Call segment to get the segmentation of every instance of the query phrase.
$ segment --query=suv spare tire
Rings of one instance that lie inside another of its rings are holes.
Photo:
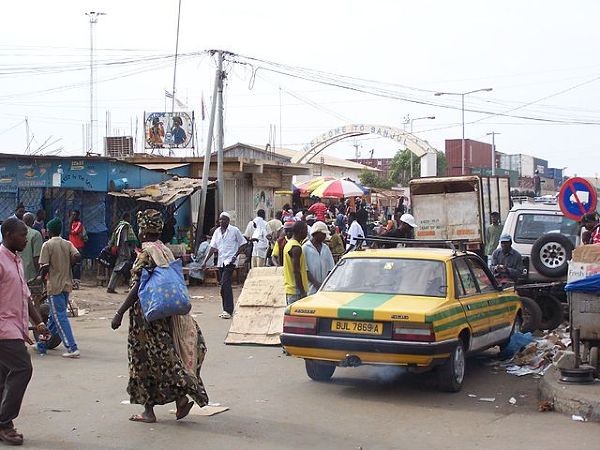
[[[567,274],[568,264],[574,247],[570,239],[563,235],[558,233],[548,233],[537,239],[533,245],[531,253],[531,261],[536,270],[541,274],[548,277],[562,277]]]

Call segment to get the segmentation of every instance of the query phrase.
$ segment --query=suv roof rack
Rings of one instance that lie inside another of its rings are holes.
[[[368,237],[362,238],[360,237],[356,238],[357,242],[357,249],[362,249],[362,243],[366,242],[392,244],[403,244],[407,247],[418,247],[441,248],[446,248],[451,249],[454,253],[467,251],[468,240],[422,240],[399,238],[373,237]]]

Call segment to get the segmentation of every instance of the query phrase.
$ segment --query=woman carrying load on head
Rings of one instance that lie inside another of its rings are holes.
[[[130,420],[139,422],[152,423],[156,421],[154,406],[175,402],[177,407],[176,418],[181,419],[188,414],[194,402],[188,400],[188,395],[201,407],[208,403],[208,397],[199,373],[206,351],[206,346],[200,329],[190,314],[173,316],[148,322],[143,313],[138,298],[139,282],[143,268],[165,267],[175,259],[172,253],[159,239],[164,224],[159,211],[150,209],[138,213],[139,237],[142,244],[142,250],[137,257],[131,272],[131,291],[113,319],[111,325],[116,330],[121,324],[123,315],[128,309],[130,318],[128,338],[129,380],[127,389],[131,403],[144,405],[144,413],[137,415],[133,415]]]

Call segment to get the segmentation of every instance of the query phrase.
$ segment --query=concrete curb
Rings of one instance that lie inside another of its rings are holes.
[[[600,382],[596,381],[595,383],[586,385],[578,384],[567,384],[559,381],[560,371],[553,366],[551,366],[539,382],[538,389],[538,396],[541,401],[549,401],[553,403],[555,411],[569,415],[577,415],[583,417],[589,421],[600,422]]]

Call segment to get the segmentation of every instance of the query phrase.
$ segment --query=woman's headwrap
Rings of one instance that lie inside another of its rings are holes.
[[[137,214],[137,220],[140,232],[144,232],[148,233],[159,234],[162,232],[163,226],[163,221],[161,213],[159,211],[152,209],[148,209],[144,211],[139,211]]]

